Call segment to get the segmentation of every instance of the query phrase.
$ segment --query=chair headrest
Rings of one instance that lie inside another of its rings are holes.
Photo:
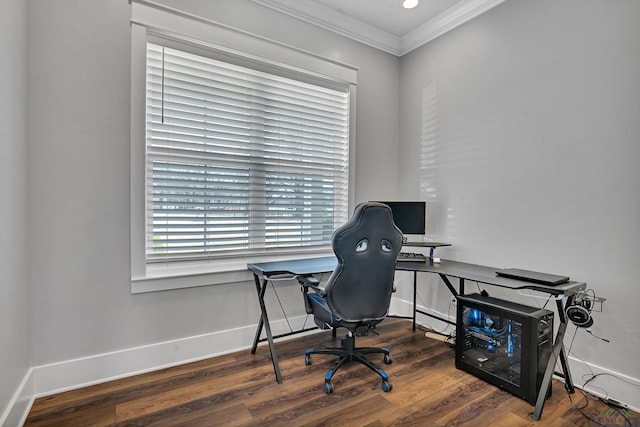
[[[334,252],[338,260],[338,265],[327,285],[327,301],[336,314],[346,319],[355,320],[384,318],[387,313],[392,291],[396,260],[402,245],[402,232],[395,226],[390,208],[384,204],[368,201],[357,206],[350,220],[334,232],[332,241]]]

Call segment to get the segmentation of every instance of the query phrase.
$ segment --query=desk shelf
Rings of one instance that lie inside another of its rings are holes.
[[[430,249],[429,257],[433,258],[435,248],[450,246],[452,245],[450,243],[434,242],[424,241],[412,242],[408,241],[403,243],[403,247],[425,247]]]

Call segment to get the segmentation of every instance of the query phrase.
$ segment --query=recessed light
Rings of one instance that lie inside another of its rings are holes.
[[[402,4],[403,7],[407,9],[410,9],[415,7],[419,4],[419,0],[404,0]]]

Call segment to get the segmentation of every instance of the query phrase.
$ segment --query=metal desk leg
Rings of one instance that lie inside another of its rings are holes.
[[[575,388],[572,379],[566,355],[564,349],[564,344],[560,348],[559,358],[560,359],[565,381],[565,388],[568,393],[575,393]],[[565,326],[562,330],[563,337],[568,323],[566,318],[565,311],[562,300],[556,300],[560,320],[560,324]],[[563,344],[563,340],[561,340],[561,344]]]
[[[557,334],[552,349],[552,354],[549,359],[537,398],[536,403],[532,417],[533,421],[538,421],[541,417],[544,405],[551,382],[552,377],[558,357],[560,358],[564,376],[565,376],[565,387],[569,393],[574,393],[575,391],[564,350],[563,340],[567,325],[567,321],[564,312],[563,304],[561,300],[556,300],[557,304],[560,322]]]
[[[276,351],[270,326],[264,300],[264,296],[267,286],[268,280],[264,279],[261,285],[258,275],[254,274],[254,279],[261,311],[261,315],[255,337],[251,353],[255,354],[263,326],[266,332],[271,357],[277,383],[283,383]]]
[[[416,316],[417,288],[417,271],[413,271],[413,306],[412,329],[414,333],[416,329]]]
[[[439,275],[441,279],[445,284],[450,291],[453,296],[460,296],[464,294],[464,279],[460,278],[459,281],[459,290],[456,290],[453,285],[449,279],[445,274],[439,273]]]
[[[259,280],[258,276],[254,274],[254,281],[255,281],[258,294],[258,298],[261,308],[261,314],[256,332],[251,350],[251,354],[255,354],[257,349],[257,348],[263,328],[264,323],[263,320],[263,315],[262,308],[264,301],[264,294],[266,290],[267,280],[264,281],[264,286],[260,287]]]
[[[417,309],[417,277],[418,269],[414,273],[414,280],[413,287],[414,285],[413,293],[414,291],[413,300],[413,330],[415,333],[416,327],[416,314],[419,313],[423,315],[428,316],[443,322],[448,323],[455,326],[456,322],[452,321],[447,318],[444,318],[419,309]],[[463,294],[464,286],[464,279],[460,279],[459,287],[460,293],[456,290],[451,282],[448,277],[444,274],[438,273],[442,280],[453,295],[457,297]]]

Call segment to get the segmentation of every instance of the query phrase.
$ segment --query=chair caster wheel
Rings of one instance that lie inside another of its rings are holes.
[[[334,386],[332,382],[325,382],[324,385],[324,390],[326,394],[330,394],[334,392]]]
[[[382,386],[381,384],[382,389],[384,392],[388,392],[392,390],[393,387],[391,382],[384,380],[386,381],[382,381]]]
[[[309,355],[305,354],[304,358],[304,362],[306,366],[312,365],[312,360],[311,355]]]
[[[385,364],[390,364],[394,361],[393,360],[390,354],[385,354],[383,360]]]

